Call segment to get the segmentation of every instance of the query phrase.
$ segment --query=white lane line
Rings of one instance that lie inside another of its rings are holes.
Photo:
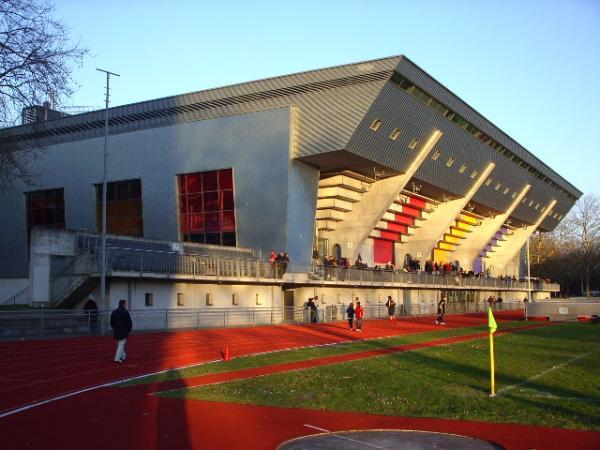
[[[562,368],[576,361],[587,357],[593,354],[600,352],[600,349],[583,354],[581,354],[562,363],[556,366],[554,366],[528,379],[516,384],[508,386],[497,391],[497,394],[500,394],[527,384],[540,378],[555,370]]]
[[[363,441],[353,439],[342,436],[334,433],[329,430],[312,425],[308,424],[304,424],[304,426],[310,428],[323,432],[328,433],[333,433],[329,435],[333,437],[347,441],[374,448],[386,450],[386,447],[382,447]]]
[[[88,392],[107,387],[109,387],[143,378],[145,377],[157,375],[174,370],[173,368],[168,369],[127,378],[89,387],[47,399],[35,402],[19,407],[14,408],[0,412],[0,419],[9,416],[46,404],[50,403]],[[202,364],[208,364],[216,362],[221,360],[205,361]],[[194,365],[178,368],[183,369],[190,367],[194,367],[201,364],[194,364]]]

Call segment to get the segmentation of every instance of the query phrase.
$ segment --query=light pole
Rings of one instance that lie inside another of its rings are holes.
[[[528,237],[527,242],[526,250],[527,260],[527,272],[528,292],[528,301],[532,302],[531,293],[531,281],[530,260],[530,250],[529,243],[530,239]]]
[[[101,244],[101,271],[100,294],[100,300],[101,308],[108,309],[108,305],[106,303],[106,245],[107,223],[107,161],[108,147],[109,125],[109,117],[110,75],[119,76],[118,74],[97,68],[97,70],[106,74],[105,116],[105,133],[103,157],[103,171],[102,194],[102,221]]]

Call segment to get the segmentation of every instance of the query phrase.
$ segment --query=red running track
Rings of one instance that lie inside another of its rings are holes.
[[[497,442],[509,449],[595,449],[600,433],[511,425],[445,420],[407,418],[256,406],[167,399],[144,394],[144,388],[103,388],[42,405],[0,418],[0,448],[15,449],[180,449],[272,449],[287,439],[315,433],[307,424],[335,431],[373,428],[425,430],[456,433]],[[399,321],[393,328],[385,321],[368,321],[362,334],[343,329],[343,324],[275,327],[134,335],[128,344],[131,361],[124,364],[112,363],[113,341],[108,338],[94,338],[8,343],[0,344],[0,357],[10,363],[2,365],[2,404],[18,405],[23,397],[32,401],[146,372],[219,358],[221,349],[226,345],[234,356],[262,351],[411,333],[436,329],[431,317]],[[451,316],[449,326],[470,326],[485,323],[485,316]]]

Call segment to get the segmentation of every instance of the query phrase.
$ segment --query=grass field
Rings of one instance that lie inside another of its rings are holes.
[[[291,372],[166,393],[161,395],[187,398],[286,407],[295,407],[404,416],[445,418],[539,425],[600,431],[600,384],[597,377],[600,372],[600,327],[588,324],[566,323],[501,335],[495,338],[497,396],[490,399],[489,354],[487,338],[399,353]],[[226,364],[208,364],[184,371],[165,373],[159,379],[179,379],[185,377],[247,368],[426,341],[452,336],[472,334],[483,331],[483,326],[427,333],[302,350],[282,352],[236,359]],[[523,321],[502,325],[502,329],[524,325]]]

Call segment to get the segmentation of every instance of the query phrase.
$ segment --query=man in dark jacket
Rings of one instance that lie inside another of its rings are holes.
[[[113,330],[114,338],[118,341],[114,361],[118,363],[123,362],[126,358],[125,346],[126,340],[132,328],[132,323],[130,315],[126,308],[126,300],[120,300],[118,308],[113,311],[111,315],[110,324]]]

